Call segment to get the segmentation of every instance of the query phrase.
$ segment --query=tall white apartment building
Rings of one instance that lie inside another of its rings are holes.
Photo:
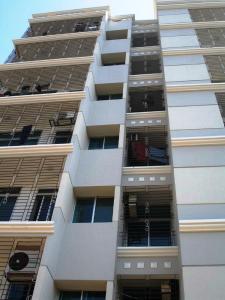
[[[4,64],[0,65],[0,300],[225,300],[225,294],[225,31],[225,0],[160,0],[155,3],[157,20],[136,20],[134,15],[111,16],[109,7],[99,7],[35,14],[29,21],[29,27],[22,38],[14,40],[15,49]]]

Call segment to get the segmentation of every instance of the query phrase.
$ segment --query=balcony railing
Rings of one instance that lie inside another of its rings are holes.
[[[34,190],[24,187],[17,187],[15,188],[0,188],[0,221],[50,221],[51,219],[57,195],[57,190],[51,189],[42,189]]]
[[[0,173],[0,221],[50,221],[51,219],[56,199],[59,183],[63,169],[65,157],[61,156],[53,156],[51,157],[36,157],[14,158],[5,158],[0,161],[1,166]]]
[[[84,65],[66,66],[25,69],[7,70],[0,72],[0,96],[18,96],[23,95],[42,94],[49,93],[66,92],[83,91],[84,85],[89,67],[89,63]]]
[[[130,74],[133,75],[144,74],[148,74],[161,73],[162,69],[161,68],[161,63],[160,58],[156,55],[152,56],[140,56],[132,57],[131,62],[131,70]]]
[[[86,18],[78,19],[60,20],[47,22],[33,23],[31,25],[32,36],[41,36],[59,34],[70,33],[81,32],[96,31],[100,29],[100,28],[102,17],[98,17],[94,18]]]
[[[132,35],[132,47],[142,47],[151,46],[155,46],[159,45],[159,41],[158,34],[157,32],[146,32],[144,33],[136,33]]]
[[[73,130],[77,115],[79,105],[79,101],[69,101],[62,103],[62,102],[38,104],[16,105],[2,106],[0,116],[0,146],[15,146],[26,145],[49,144],[56,144],[69,143],[71,140]]]
[[[133,299],[138,300],[179,300],[179,284],[178,280],[166,280],[161,279],[141,280],[135,280],[129,279],[131,280],[120,280],[118,283],[119,289],[118,300],[129,300]]]
[[[144,88],[140,88],[138,89],[131,89],[129,95],[129,112],[138,112],[159,111],[163,111],[165,110],[164,99],[163,91],[161,90],[148,90],[147,88],[143,89]]]
[[[17,56],[11,62],[29,61],[49,59],[64,58],[75,57],[79,57],[92,56],[93,52],[96,41],[96,37],[89,37],[87,38],[62,40],[54,41],[49,41],[41,42],[26,44],[21,44],[17,45]]]
[[[175,245],[175,234],[172,227],[173,217],[172,219],[171,206],[172,196],[170,190],[143,192],[137,191],[124,193],[123,226],[123,230],[121,233],[121,238],[122,246],[129,247],[139,247],[162,246],[170,246]]]
[[[129,132],[127,135],[127,166],[154,166],[167,165],[169,164],[169,160],[167,146],[167,136],[165,131],[149,131],[148,128],[140,128],[139,132],[135,127],[133,130],[129,127]]]
[[[27,239],[19,238],[15,239],[11,238],[0,238],[0,259],[1,263],[0,272],[0,299],[5,300],[27,300],[32,298],[33,290],[39,267],[42,254],[42,250],[44,245],[44,239],[38,238],[25,238]]]

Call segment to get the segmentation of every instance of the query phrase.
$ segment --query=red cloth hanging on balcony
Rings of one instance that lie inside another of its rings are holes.
[[[138,161],[145,161],[147,160],[146,151],[146,147],[144,143],[145,142],[138,141],[134,141],[136,142],[132,142],[132,153],[134,158]]]

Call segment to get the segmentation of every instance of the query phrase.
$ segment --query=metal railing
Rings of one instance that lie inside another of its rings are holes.
[[[132,57],[131,62],[131,70],[130,74],[133,75],[144,74],[148,74],[161,73],[162,71],[161,63],[160,58],[155,56],[155,58],[147,56],[138,56],[136,57]]]
[[[167,138],[165,132],[159,132],[140,132],[128,133],[127,138],[127,157],[126,162],[127,166],[152,166],[169,165],[169,159],[167,149]]]
[[[50,156],[48,157],[36,157],[14,158],[5,158],[0,160],[0,221],[47,221],[51,220],[52,215],[57,195],[58,188],[65,161],[65,156]]]
[[[170,222],[160,221],[156,222],[152,222],[147,219],[136,221],[131,220],[127,221],[125,226],[127,231],[122,233],[121,232],[122,247],[144,247],[165,246],[172,246],[176,245],[176,239],[175,232],[170,230]]]
[[[163,280],[155,279],[140,281],[142,280],[134,280],[130,279],[123,283],[123,279],[118,283],[119,287],[118,299],[121,300],[179,300],[179,284],[178,280]]]
[[[84,65],[64,66],[53,67],[37,68],[27,69],[7,70],[0,72],[0,96],[15,96],[37,94],[80,91],[83,90],[85,82],[89,67],[89,63]]]
[[[152,91],[140,92],[136,91],[132,92],[132,90],[129,94],[129,112],[137,112],[164,111],[165,109],[164,98],[163,91],[161,91],[155,90],[157,91]]]
[[[15,188],[0,188],[0,221],[50,221],[51,219],[57,195],[57,190],[53,189],[31,189],[24,187],[19,187]]]
[[[47,128],[43,130],[35,130],[29,134],[26,133],[25,130],[19,132],[3,133],[0,132],[0,147],[7,146],[15,146],[30,145],[51,144],[57,144],[70,143],[72,135],[72,128],[70,127],[69,129],[65,130],[59,130],[52,133],[51,134],[51,130]],[[28,126],[24,126],[24,128],[28,128]]]
[[[74,19],[58,21],[54,21],[39,23],[34,23],[31,25],[32,35],[35,36],[41,36],[59,34],[70,33],[81,32],[96,31],[100,29],[100,28],[102,17],[98,17],[94,18],[90,18]]]

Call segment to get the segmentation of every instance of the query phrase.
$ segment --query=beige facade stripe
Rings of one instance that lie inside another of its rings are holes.
[[[167,246],[163,247],[118,247],[117,249],[117,253],[118,257],[124,257],[122,258],[128,257],[126,258],[133,257],[156,257],[178,256],[178,247],[174,246],[170,246],[166,247]]]
[[[37,36],[25,38],[17,39],[13,40],[13,42],[15,46],[20,45],[35,43],[42,42],[48,42],[73,39],[89,38],[94,37],[98,37],[100,33],[99,31],[90,31],[88,32],[80,32],[72,33],[58,34],[42,36]]]
[[[143,174],[141,175],[156,174],[161,174],[166,173],[164,174],[169,174],[173,171],[172,170],[171,166],[167,165],[163,166],[155,166],[137,167],[124,167],[123,170],[123,175],[136,175]]]
[[[0,67],[0,72],[8,70],[25,69],[39,68],[48,67],[58,66],[77,65],[88,64],[92,63],[94,59],[93,56],[88,56],[86,57],[64,58],[56,59],[51,59],[32,61],[21,62],[15,63],[1,64]]]
[[[46,156],[51,155],[49,156],[62,155],[66,155],[72,152],[73,150],[73,145],[72,143],[69,143],[65,144],[47,144],[39,145],[19,146],[0,147],[0,158],[15,157],[25,157]]]
[[[182,29],[192,29],[209,28],[218,28],[225,27],[225,21],[209,21],[207,22],[196,22],[186,23],[162,24],[160,26],[160,30],[165,30]]]
[[[179,223],[179,231],[182,232],[225,232],[225,219],[204,219],[202,220],[180,220]]]
[[[52,221],[47,221],[43,222],[41,221],[37,222],[27,221],[23,221],[19,222],[1,222],[0,225],[0,237],[4,237],[5,236],[9,237],[11,236],[15,237],[20,236],[26,237],[31,236],[33,237],[40,236],[40,237],[49,235],[54,233],[54,222]]]

